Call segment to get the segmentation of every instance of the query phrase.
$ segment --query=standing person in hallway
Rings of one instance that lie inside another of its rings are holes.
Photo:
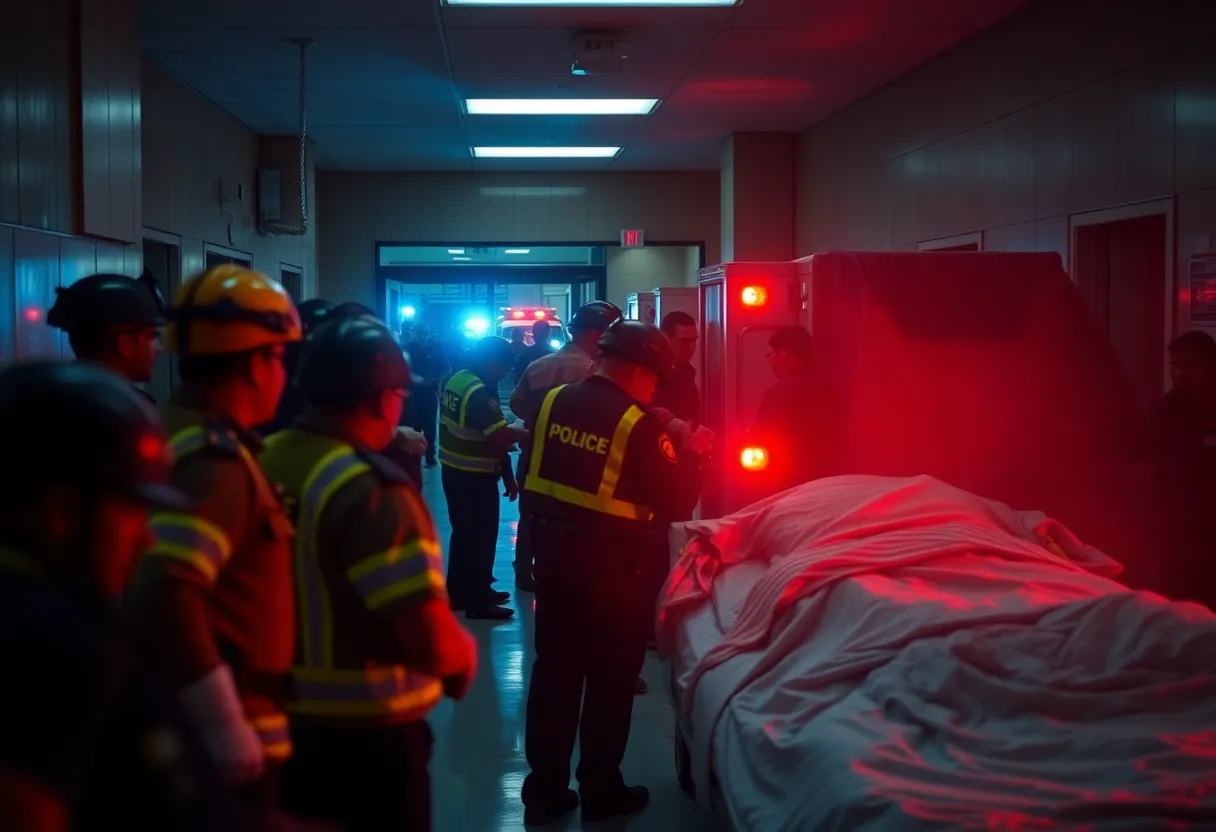
[[[429,765],[433,737],[424,717],[444,694],[459,700],[469,689],[476,667],[476,645],[448,608],[436,529],[420,495],[398,467],[381,454],[396,437],[399,415],[414,380],[409,363],[387,326],[367,316],[328,323],[307,340],[302,358],[299,380],[309,408],[292,427],[270,439],[260,461],[293,503],[298,530],[294,546],[296,591],[301,603],[289,707],[292,719],[294,752],[283,772],[283,805],[298,816],[338,823],[349,832],[430,829]]]
[[[701,423],[701,405],[695,370],[691,363],[695,352],[698,335],[696,322],[688,313],[678,310],[665,314],[660,327],[672,345],[675,358],[675,369],[669,378],[661,379],[655,394],[653,407],[665,410],[694,428]]]
[[[536,418],[535,440],[524,485],[531,499],[537,592],[535,628],[536,650],[527,706],[526,753],[531,770],[522,787],[526,825],[546,825],[582,803],[582,821],[593,822],[639,810],[649,803],[646,787],[626,787],[620,769],[629,734],[634,684],[644,661],[648,599],[646,589],[647,565],[658,549],[666,550],[668,524],[691,509],[699,492],[696,453],[678,451],[660,420],[646,409],[660,377],[671,375],[675,359],[666,337],[653,325],[621,320],[611,326],[600,341],[602,356],[599,372],[587,380],[557,387],[546,394]],[[579,796],[569,789],[570,762],[577,732],[580,744]]]
[[[302,337],[298,312],[280,284],[259,273],[227,263],[185,281],[175,297],[166,331],[167,349],[178,356],[182,384],[162,411],[174,457],[172,483],[194,502],[191,510],[163,510],[150,519],[154,542],[140,561],[127,599],[150,653],[194,720],[220,768],[254,806],[269,807],[277,803],[277,771],[292,749],[282,702],[294,648],[294,610],[290,556],[293,529],[278,494],[256,460],[262,446],[251,429],[272,419],[286,383],[284,349]]]
[[[822,394],[812,376],[812,336],[801,325],[789,325],[778,330],[769,338],[769,350],[766,356],[776,380],[765,393],[759,406],[756,420],[748,435],[749,441],[769,450],[771,460],[769,473],[773,484],[773,493],[804,483],[813,478],[819,460],[808,432],[816,422],[815,413],[822,404]]]
[[[551,327],[548,321],[542,320],[536,322],[532,325],[533,343],[525,348],[519,355],[516,361],[514,371],[514,379],[517,384],[533,361],[555,351],[551,343]]]
[[[571,340],[560,350],[535,357],[519,377],[509,400],[510,411],[530,429],[533,424],[545,395],[556,386],[583,380],[594,374],[598,367],[599,340],[612,323],[622,318],[621,310],[613,304],[603,301],[594,301],[579,307],[569,325]],[[514,568],[517,588],[530,592],[535,590],[532,572],[532,554],[529,548],[530,524],[526,490],[521,493],[520,518],[517,534]],[[530,442],[526,441],[521,444],[517,478],[522,485],[526,477]]]
[[[286,345],[284,362],[287,376],[287,385],[281,398],[274,419],[269,423],[256,429],[260,435],[267,436],[286,428],[302,413],[305,405],[303,396],[295,382],[302,344],[296,343]],[[337,305],[330,301],[318,298],[302,302],[297,310],[301,320],[302,337],[305,338],[321,324],[333,318]]]
[[[415,326],[414,335],[407,348],[412,367],[420,379],[412,396],[414,420],[412,424],[413,429],[422,433],[426,437],[427,447],[425,459],[428,468],[436,465],[436,447],[439,394],[450,371],[443,349],[431,335],[429,327],[425,324]]]
[[[38,447],[38,464],[0,482],[0,659],[6,671],[0,698],[0,828],[11,830],[238,830],[250,827],[189,726],[139,659],[112,607],[147,539],[148,508],[183,509],[187,497],[168,485],[171,467],[167,439],[154,410],[128,384],[103,368],[55,361],[20,364],[0,369],[0,434]]]
[[[439,450],[442,484],[452,526],[447,585],[453,610],[464,610],[467,619],[506,620],[515,613],[501,605],[510,595],[492,589],[500,512],[498,482],[510,474],[509,448],[528,436],[524,429],[507,425],[499,404],[497,386],[510,370],[515,357],[508,340],[491,335],[479,341],[470,352],[469,368],[455,373],[446,385],[440,409]],[[515,479],[510,478],[507,497],[516,499],[510,485]]]
[[[159,330],[165,323],[164,301],[152,275],[146,272],[139,280],[117,274],[97,274],[84,278],[69,286],[56,289],[56,301],[47,314],[47,324],[67,333],[70,347],[77,360],[100,365],[126,378],[135,385],[144,384],[151,380],[154,367],[160,353]],[[155,402],[145,390],[137,388],[150,401]]]

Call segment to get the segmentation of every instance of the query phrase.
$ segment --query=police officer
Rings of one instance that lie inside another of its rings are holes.
[[[287,373],[288,383],[280,400],[275,417],[271,422],[258,428],[259,435],[267,436],[287,427],[303,412],[305,405],[304,397],[294,382],[299,361],[301,344],[295,343],[286,345],[284,362]],[[298,312],[301,322],[302,337],[306,337],[322,323],[333,319],[337,305],[329,300],[317,298],[299,303]]]
[[[178,356],[182,384],[162,412],[175,458],[172,482],[196,502],[190,511],[168,510],[152,515],[153,544],[142,558],[130,592],[131,607],[149,647],[225,773],[255,805],[273,805],[277,791],[277,769],[291,749],[282,702],[294,648],[294,611],[290,556],[292,527],[277,493],[256,460],[262,446],[250,430],[273,417],[286,381],[284,350],[302,335],[297,311],[284,289],[269,277],[233,264],[224,264],[186,281],[175,296],[166,333],[167,348]]]
[[[182,510],[186,496],[169,486],[170,464],[165,435],[153,409],[130,386],[105,369],[79,364],[40,361],[0,369],[0,434],[37,447],[37,463],[0,480],[0,661],[5,669],[0,700],[0,828],[15,830],[89,829],[162,830],[244,829],[246,822],[192,731],[141,665],[113,616],[110,601],[119,593],[147,538],[148,507]]]
[[[523,421],[526,427],[531,428],[545,395],[556,386],[582,380],[594,374],[598,368],[599,340],[611,324],[623,317],[620,309],[607,301],[591,301],[577,310],[569,326],[571,340],[560,351],[535,358],[519,377],[510,398],[511,412]],[[532,554],[530,546],[531,524],[528,511],[528,494],[520,493],[520,518],[517,535],[514,567],[517,587],[530,593],[535,588],[532,572]],[[529,441],[521,443],[518,467],[518,481],[524,483],[528,463]],[[644,685],[639,681],[639,692],[644,692]]]
[[[499,404],[497,386],[510,370],[515,355],[508,341],[492,335],[479,341],[472,349],[469,368],[455,373],[446,385],[440,405],[439,454],[442,482],[452,528],[449,550],[447,587],[453,609],[465,611],[466,618],[500,620],[511,618],[513,611],[499,605],[510,596],[492,589],[494,560],[499,526],[499,502],[498,483],[501,477],[507,486],[507,496],[514,500],[518,494],[508,455],[510,447],[527,436],[525,429],[508,426]]]
[[[570,759],[577,731],[581,750],[578,772],[584,822],[591,822],[642,809],[650,799],[644,786],[626,787],[619,770],[628,738],[635,682],[644,660],[648,618],[654,615],[645,583],[649,560],[666,549],[666,531],[671,518],[683,516],[696,504],[699,487],[697,454],[677,450],[661,421],[646,408],[659,378],[673,371],[674,353],[665,336],[653,325],[623,320],[612,325],[600,340],[601,366],[595,377],[555,388],[546,395],[535,421],[533,446],[524,486],[531,501],[537,592],[535,628],[536,655],[527,704],[526,751],[531,771],[523,785],[526,825],[543,825],[574,809],[580,797],[568,789]]]
[[[150,382],[159,351],[159,330],[165,323],[163,299],[150,273],[146,272],[139,280],[116,274],[96,274],[82,279],[68,287],[56,289],[56,299],[47,316],[47,324],[67,332],[70,347],[78,360],[102,365],[137,384]]]
[[[268,473],[284,486],[299,526],[294,551],[299,608],[299,629],[290,703],[295,751],[283,774],[284,807],[297,815],[340,823],[345,830],[427,830],[430,826],[428,762],[433,738],[424,717],[445,693],[458,700],[466,693],[475,673],[476,645],[448,608],[436,528],[419,494],[398,467],[379,453],[391,443],[412,379],[411,367],[387,325],[365,316],[331,322],[309,336],[303,355],[299,378],[310,407],[292,427],[270,439],[261,460]]]

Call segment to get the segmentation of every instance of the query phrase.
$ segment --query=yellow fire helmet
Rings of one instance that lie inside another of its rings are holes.
[[[165,344],[169,352],[181,355],[230,354],[245,352],[276,344],[299,341],[302,336],[301,322],[291,298],[279,283],[261,273],[233,264],[224,264],[212,268],[187,280],[180,288],[174,298],[165,330]]]

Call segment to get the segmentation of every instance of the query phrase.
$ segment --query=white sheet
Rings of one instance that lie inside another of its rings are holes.
[[[684,678],[698,793],[707,798],[711,758],[736,828],[753,830],[975,828],[1021,824],[1021,828],[1166,829],[1167,819],[1216,825],[1216,618],[1207,610],[1128,590],[1082,566],[1110,573],[1116,566],[1040,515],[1017,513],[926,478],[908,480],[850,477],[809,484],[725,520],[688,524],[712,545],[692,546],[673,572],[661,617],[660,640],[667,648],[685,611],[738,607],[721,567],[745,554],[764,570],[735,621],[726,614],[723,641],[697,654],[698,669]]]

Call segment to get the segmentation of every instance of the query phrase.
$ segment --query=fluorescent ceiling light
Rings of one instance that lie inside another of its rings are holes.
[[[447,250],[448,254],[453,255],[461,255],[465,254],[465,248],[449,248]]]
[[[504,249],[504,253],[508,255],[526,255],[530,253],[530,249],[524,248],[517,249],[513,248]]]
[[[453,259],[455,261],[470,261],[471,259],[470,257],[460,256],[454,256]]]
[[[614,158],[620,151],[621,147],[472,147],[473,157],[482,158]]]
[[[465,103],[467,113],[471,115],[648,115],[659,104],[659,99],[468,99]]]
[[[443,0],[447,5],[456,6],[521,6],[544,7],[585,7],[589,6],[608,7],[690,7],[735,6],[742,0]]]

